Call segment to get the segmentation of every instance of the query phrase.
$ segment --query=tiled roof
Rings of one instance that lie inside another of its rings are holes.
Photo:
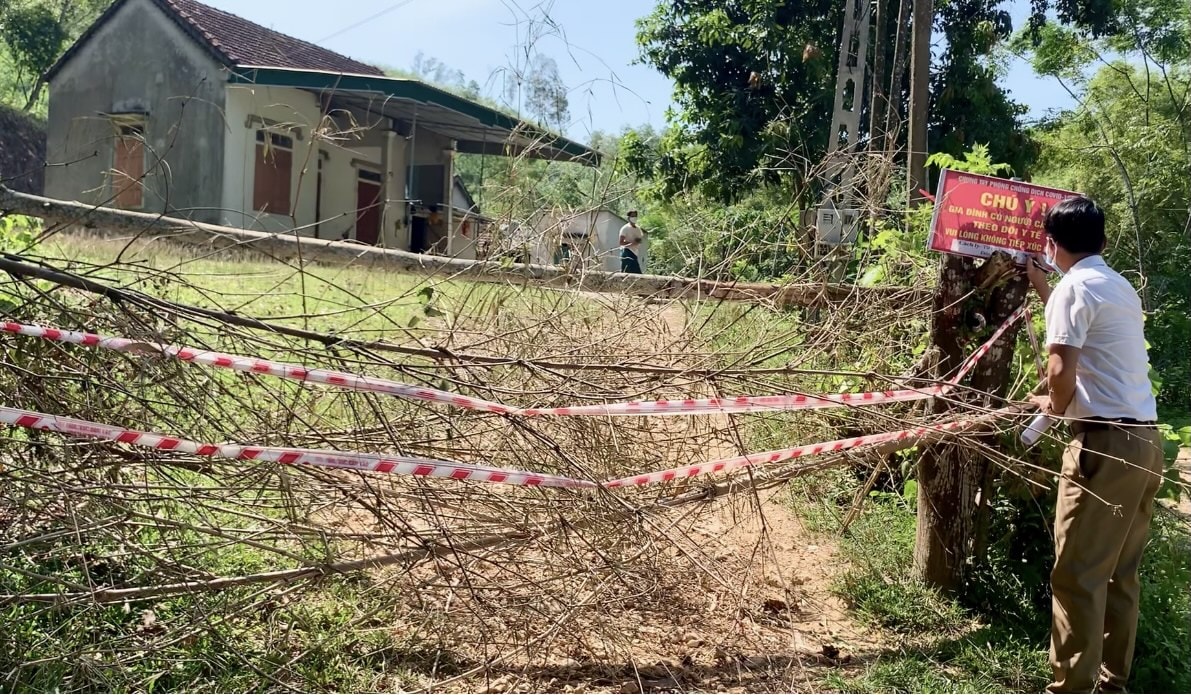
[[[294,38],[193,0],[158,0],[158,4],[166,8],[193,33],[235,67],[254,66],[326,71],[367,75],[384,75],[381,70],[305,41]]]
[[[295,70],[307,70],[383,77],[382,70],[302,40],[294,38],[193,0],[151,0],[189,35],[209,50],[228,67],[262,67]],[[79,38],[46,73],[47,78],[51,77],[74,56],[82,45],[128,1],[116,0]]]

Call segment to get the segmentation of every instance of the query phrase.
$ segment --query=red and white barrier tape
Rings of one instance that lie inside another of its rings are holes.
[[[412,457],[278,447],[258,447],[229,444],[206,444],[160,434],[143,432],[76,419],[4,407],[0,407],[0,423],[28,429],[56,432],[73,436],[115,442],[161,450],[182,452],[207,457],[275,462],[288,465],[299,464],[380,472],[392,474],[446,478],[507,485],[585,489],[602,487],[599,483],[556,475]],[[972,420],[960,420],[951,422],[740,456],[606,481],[602,486],[609,488],[644,486],[764,464],[923,436],[932,432],[961,430],[972,425]]]
[[[499,413],[510,413],[517,409],[502,404],[434,389],[336,371],[304,367],[296,365],[166,344],[154,343],[55,328],[7,322],[0,325],[4,332],[54,341],[126,352],[149,351],[188,362],[249,373],[264,374],[289,379],[342,387],[356,391],[382,393],[410,399],[443,403],[471,410]]]
[[[863,406],[921,400],[945,394],[954,388],[1004,334],[1025,312],[1024,304],[1006,319],[991,336],[964,361],[955,375],[944,384],[914,389],[820,395],[806,395],[794,394],[770,396],[748,396],[700,399],[640,401],[551,408],[531,408],[518,410],[517,414],[528,415],[589,416],[594,415],[684,415],[726,413],[771,412],[829,408],[847,406]]]
[[[613,488],[648,485],[743,468],[755,465],[774,463],[804,457],[836,452],[859,447],[924,436],[932,432],[961,430],[972,425],[971,421],[960,420],[941,424],[838,440],[740,456],[622,478],[605,482],[604,487]]]
[[[0,423],[31,429],[56,432],[79,437],[117,442],[160,450],[181,452],[207,457],[275,462],[283,464],[303,464],[405,475],[435,477],[524,486],[575,488],[596,488],[596,483],[561,476],[437,460],[401,456],[277,447],[259,447],[230,444],[207,444],[160,434],[143,432],[81,420],[4,407],[0,407]]]
[[[414,400],[442,403],[469,410],[529,416],[691,415],[702,414],[788,411],[853,406],[865,406],[927,399],[947,393],[967,374],[992,346],[1025,312],[1024,304],[1006,319],[993,335],[966,359],[954,377],[944,384],[915,389],[817,395],[742,396],[719,398],[639,401],[545,408],[521,408],[431,388],[416,386],[395,381],[197,349],[10,322],[0,323],[0,330],[13,334],[124,352],[147,350],[184,361],[243,372],[272,375],[277,377],[336,386],[357,391],[381,393]]]

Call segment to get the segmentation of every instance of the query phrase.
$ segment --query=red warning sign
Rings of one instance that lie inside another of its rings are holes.
[[[943,169],[941,173],[928,243],[930,250],[959,255],[986,258],[999,250],[1010,253],[1018,264],[1024,264],[1028,255],[1044,253],[1043,219],[1050,206],[1079,193],[999,178]]]

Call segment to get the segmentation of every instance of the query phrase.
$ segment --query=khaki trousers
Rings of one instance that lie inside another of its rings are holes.
[[[1098,686],[1105,690],[1123,690],[1131,670],[1137,626],[1140,584],[1138,571],[1151,522],[1154,496],[1160,486],[1163,469],[1162,440],[1156,428],[1116,427],[1083,431],[1076,424],[1075,435],[1064,453],[1055,520],[1056,560],[1051,577],[1053,593],[1053,615],[1050,653],[1054,679],[1047,692],[1090,692]]]

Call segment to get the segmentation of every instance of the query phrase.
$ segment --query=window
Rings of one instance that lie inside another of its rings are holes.
[[[145,121],[142,115],[114,115],[112,121],[115,131],[113,162],[110,177],[112,204],[119,208],[130,209],[141,209],[144,203],[145,151]]]
[[[293,144],[293,137],[261,130],[256,132],[256,154],[255,158],[253,202],[254,209],[274,214],[285,215],[291,214],[291,203]]]

